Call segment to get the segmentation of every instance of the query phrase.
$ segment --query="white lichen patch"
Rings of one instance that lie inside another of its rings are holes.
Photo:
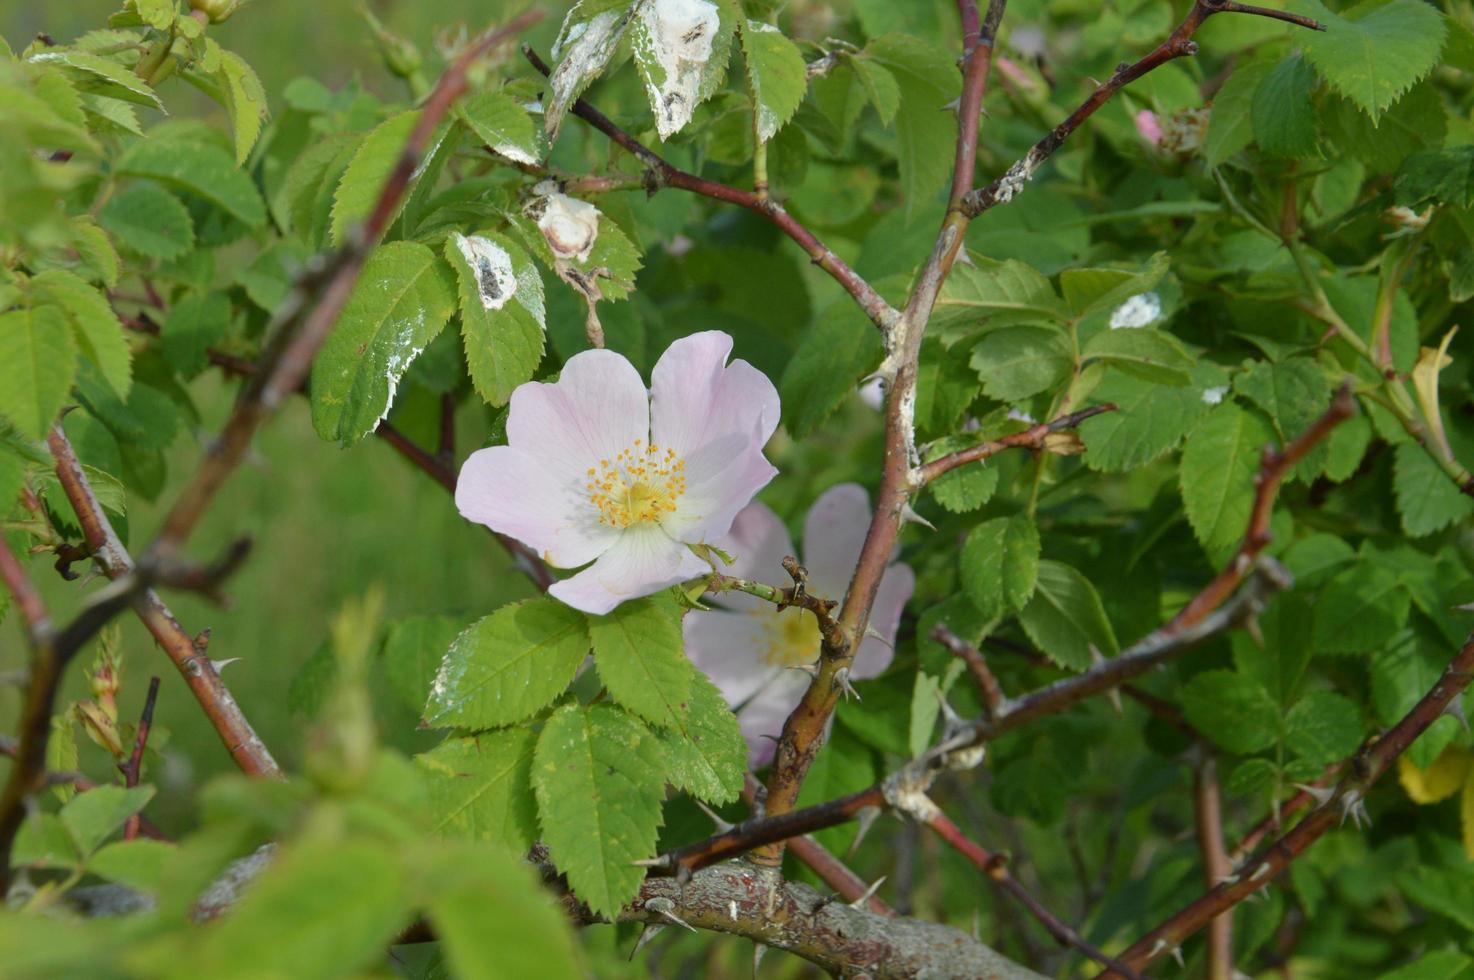
[[[1026,156],[1012,165],[999,182],[996,199],[999,204],[1005,204],[1011,201],[1033,177],[1039,163],[1032,149]]]
[[[641,67],[661,138],[666,139],[681,130],[691,119],[713,51],[713,41],[720,27],[718,6],[706,0],[655,0],[641,9],[634,39],[635,51]]]
[[[420,310],[413,321],[406,323],[393,340],[390,353],[385,362],[385,376],[387,392],[382,412],[365,431],[361,437],[366,437],[374,432],[389,413],[394,403],[399,382],[410,365],[423,350],[425,345],[412,346],[413,339],[424,329],[424,311]]]
[[[540,193],[543,201],[541,214],[537,218],[538,227],[549,247],[558,258],[587,262],[597,238],[600,213],[593,204],[554,191]]]
[[[589,19],[572,23],[572,18],[580,12],[576,7],[568,16],[553,49],[553,56],[559,60],[550,77],[554,104],[560,108],[570,104],[587,81],[607,65],[621,37],[628,15],[617,10],[607,10]]]
[[[1162,305],[1160,297],[1156,292],[1146,292],[1130,296],[1113,310],[1109,323],[1110,329],[1137,328],[1149,326],[1162,317]]]
[[[1204,403],[1208,405],[1213,406],[1220,404],[1228,391],[1228,386],[1216,386],[1207,388],[1202,391],[1201,398]]]
[[[484,308],[489,311],[500,310],[517,291],[518,281],[513,269],[511,257],[507,251],[489,239],[479,236],[466,236],[456,233],[452,239],[476,277],[480,299]]]

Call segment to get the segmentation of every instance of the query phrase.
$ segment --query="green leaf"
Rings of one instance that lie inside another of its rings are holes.
[[[576,954],[579,945],[566,916],[559,911],[523,860],[474,850],[452,862],[457,881],[437,884],[427,912],[452,975],[460,980],[502,980],[509,977],[574,977],[588,974]]]
[[[531,782],[532,758],[537,735],[530,727],[499,729],[464,738],[452,737],[414,759],[429,775],[427,781],[435,830],[444,836],[492,842],[522,856],[536,838],[536,805]]]
[[[159,30],[167,31],[175,23],[177,15],[175,0],[133,0],[133,5],[141,20],[146,24]]]
[[[1056,663],[1077,671],[1087,669],[1093,661],[1091,646],[1104,656],[1114,656],[1120,648],[1095,587],[1076,568],[1051,560],[1039,560],[1034,594],[1019,614],[1019,621],[1032,641]]]
[[[208,349],[226,337],[230,325],[231,305],[229,299],[222,293],[202,294],[191,294],[177,301],[170,309],[161,327],[165,357],[174,368],[186,377],[193,377],[209,364]]]
[[[880,339],[870,322],[847,300],[833,302],[800,337],[797,351],[788,360],[779,384],[782,401],[784,426],[795,439],[802,439],[819,427],[854,391],[860,380],[876,370],[883,356]]]
[[[1413,960],[1400,968],[1380,974],[1379,980],[1468,980],[1474,973],[1474,958],[1455,949],[1418,952]]]
[[[404,240],[382,245],[368,257],[355,288],[313,365],[311,387],[312,415],[315,428],[324,439],[337,439],[347,446],[372,433],[391,408],[396,388],[412,361],[442,329],[455,308],[455,288],[449,269],[424,245]]]
[[[967,537],[960,555],[961,586],[964,592],[983,616],[993,618],[1023,607],[1033,594],[1039,570],[1040,541],[1037,526],[1027,516],[1020,514],[1012,517],[988,520],[974,527]]]
[[[1412,598],[1397,575],[1380,563],[1363,559],[1334,577],[1321,592],[1315,605],[1314,645],[1317,651],[1328,653],[1359,653],[1376,651],[1393,638],[1406,623]]]
[[[1360,712],[1355,704],[1343,696],[1327,691],[1314,691],[1292,707],[1285,719],[1285,739],[1287,744],[1300,758],[1317,765],[1326,765],[1346,759],[1353,754],[1361,743],[1363,732]]]
[[[1068,316],[1064,305],[1045,276],[1025,263],[1011,259],[992,265],[957,265],[944,285],[936,304],[937,316],[948,322],[964,317],[969,320],[984,317],[991,326],[1043,321],[1062,321]]]
[[[1274,425],[1282,446],[1303,433],[1320,417],[1330,402],[1331,387],[1324,371],[1310,358],[1296,357],[1276,362],[1256,361],[1234,378],[1234,390],[1263,411]],[[1302,475],[1316,475],[1323,469],[1329,454],[1329,449],[1322,444],[1313,448],[1295,472]]]
[[[1411,537],[1422,537],[1463,522],[1474,512],[1474,499],[1466,494],[1444,473],[1420,444],[1407,442],[1396,447],[1393,485],[1396,502],[1403,529]]]
[[[539,808],[539,822],[553,862],[566,875],[576,894],[596,913],[611,917],[637,894],[646,872],[632,862],[651,857],[655,852],[664,792],[663,755],[658,739],[636,719],[614,707],[600,704],[588,708],[569,704],[559,709],[547,721],[537,743],[533,776]]]
[[[89,215],[78,215],[71,218],[71,246],[77,254],[79,268],[87,274],[89,281],[98,282],[110,289],[116,286],[119,273],[119,256],[108,234]]]
[[[159,895],[166,864],[176,852],[176,848],[165,842],[146,839],[112,842],[98,850],[86,863],[88,872],[138,891]]]
[[[455,640],[440,667],[424,713],[428,725],[479,729],[522,722],[546,706],[565,690],[591,647],[584,615],[550,598],[537,598],[507,605],[472,625]]]
[[[268,109],[264,89],[255,72],[247,62],[234,52],[219,49],[220,67],[216,77],[233,132],[237,164],[244,164],[259,137]]]
[[[389,177],[398,162],[410,135],[419,119],[419,111],[410,110],[392,116],[373,129],[358,147],[337,185],[331,214],[330,239],[335,246],[341,245],[349,228],[367,219],[374,209]],[[427,158],[447,135],[443,128],[427,150]]]
[[[579,0],[566,16],[551,52],[556,62],[549,79],[550,90],[545,101],[544,125],[549,143],[555,143],[566,113],[579,96],[603,71],[614,55],[640,4],[624,0]]]
[[[996,491],[999,481],[999,468],[985,460],[957,467],[929,484],[928,489],[938,504],[951,513],[965,513],[976,509],[987,503]],[[931,444],[926,453],[926,463],[952,452],[963,450],[977,444],[977,439],[965,436],[943,438]]]
[[[1394,187],[1394,199],[1399,206],[1415,206],[1429,199],[1466,210],[1474,204],[1474,145],[1465,144],[1446,148],[1413,153],[1405,159],[1397,175]]]
[[[868,100],[874,107],[883,125],[889,126],[898,112],[901,96],[900,89],[895,77],[889,70],[867,57],[860,55],[847,59],[859,80]]]
[[[668,139],[688,125],[695,107],[716,93],[725,75],[737,21],[732,4],[696,0],[685,4],[651,3],[642,6],[631,36],[631,47],[662,140]]]
[[[1166,252],[1155,252],[1142,269],[1088,268],[1066,270],[1060,274],[1061,288],[1072,318],[1079,319],[1096,312],[1114,308],[1128,299],[1154,289],[1166,275],[1170,267],[1170,259]]]
[[[153,138],[137,142],[126,151],[117,163],[117,173],[121,175],[149,178],[171,187],[182,189],[203,198],[250,228],[258,228],[266,222],[266,210],[262,198],[248,175],[237,168],[229,154],[213,144],[176,139]]]
[[[1210,670],[1197,675],[1182,689],[1180,701],[1188,721],[1222,749],[1238,754],[1251,754],[1269,747],[1279,739],[1279,707],[1258,682],[1229,670]]]
[[[382,667],[390,686],[406,707],[417,715],[424,711],[435,676],[447,650],[464,628],[464,620],[443,615],[419,615],[404,618],[389,624],[380,654]]]
[[[1020,325],[989,332],[973,350],[969,362],[983,382],[984,391],[988,396],[1007,402],[1016,402],[1055,387],[1069,375],[1074,362],[1068,339],[1056,330]]]
[[[123,247],[146,257],[167,261],[178,258],[190,250],[194,242],[193,223],[188,210],[177,197],[152,182],[133,182],[114,194],[98,213],[98,223],[118,239]]]
[[[71,834],[56,814],[38,811],[25,820],[16,836],[12,858],[15,865],[71,869],[81,864],[83,855],[79,854]]]
[[[17,499],[24,484],[26,468],[23,460],[2,443],[0,443],[0,515],[7,515]]]
[[[1257,682],[1282,706],[1289,706],[1294,700],[1314,648],[1312,631],[1313,605],[1297,592],[1287,592],[1280,595],[1258,619],[1258,632],[1236,631],[1230,635],[1235,667],[1239,674]]]
[[[941,687],[937,678],[918,670],[914,679],[910,709],[908,735],[908,755],[913,758],[920,757],[931,743],[932,733],[939,715]]]
[[[1113,372],[1107,375],[1093,393],[1093,401],[1115,403],[1118,410],[1087,419],[1078,429],[1086,447],[1084,462],[1092,469],[1102,472],[1129,472],[1151,462],[1177,446],[1194,425],[1209,409],[1208,399],[1223,397],[1227,377],[1223,370],[1210,362],[1202,362],[1192,373],[1193,384],[1185,386],[1167,386],[1154,384]]]
[[[31,280],[30,288],[37,301],[54,305],[64,312],[70,324],[80,352],[94,364],[103,378],[120,398],[126,399],[132,384],[132,352],[125,338],[123,326],[104,295],[94,287],[71,272],[55,269],[40,273]]]
[[[546,151],[536,127],[528,113],[514,98],[502,91],[484,91],[466,98],[457,105],[457,114],[475,136],[496,153],[516,162],[534,164],[542,159]]]
[[[588,617],[589,633],[599,676],[615,701],[650,723],[665,729],[676,727],[685,713],[690,696],[694,669],[684,653],[681,629],[670,608],[653,597],[623,603],[607,615]]]
[[[35,439],[43,439],[66,399],[78,367],[77,349],[65,315],[56,307],[46,306],[30,310],[14,310],[0,315],[0,414],[8,418],[23,434]]]
[[[897,153],[903,198],[908,219],[930,203],[951,172],[957,130],[955,114],[945,108],[957,95],[957,76],[952,57],[930,43],[911,36],[892,34],[875,40],[868,49],[869,58],[890,72],[900,89],[900,108],[895,117],[898,146]]]
[[[1304,11],[1327,27],[1324,32],[1304,32],[1299,39],[1309,61],[1329,84],[1361,107],[1375,122],[1382,112],[1435,66],[1445,38],[1444,20],[1436,9],[1418,0],[1393,0],[1352,21],[1329,10],[1318,0],[1301,0]]]
[[[1179,481],[1187,517],[1200,543],[1215,562],[1226,559],[1246,533],[1254,495],[1254,482],[1265,446],[1272,441],[1273,433],[1259,417],[1231,403],[1225,403],[1213,408],[1186,440],[1183,450],[1179,473]]]
[[[83,90],[103,94],[139,105],[162,109],[163,104],[153,89],[128,67],[102,56],[82,51],[54,47],[44,49],[31,55],[27,60],[32,63],[61,65],[74,71]]]
[[[706,802],[721,805],[735,800],[741,792],[747,770],[748,749],[738,721],[715,685],[703,673],[695,672],[691,684],[691,694],[686,711],[671,729],[657,732],[666,755],[666,778],[675,786]]]
[[[1083,358],[1095,358],[1126,373],[1157,384],[1184,386],[1190,381],[1189,372],[1194,364],[1194,359],[1173,335],[1147,328],[1106,329],[1094,335],[1086,344],[1082,353]]]
[[[468,237],[454,232],[446,242],[444,253],[456,276],[467,365],[477,392],[492,405],[505,405],[516,387],[530,379],[542,358],[545,338],[545,302],[541,276],[526,252],[508,239],[489,231]]]
[[[1209,168],[1216,168],[1247,146],[1253,138],[1252,119],[1252,105],[1256,91],[1270,69],[1270,65],[1260,62],[1238,65],[1213,99],[1208,130],[1203,146],[1204,161]]]
[[[142,810],[156,792],[152,786],[126,788],[114,785],[102,785],[76,795],[60,812],[60,818],[76,845],[80,854],[87,855],[97,849],[108,837],[121,828],[128,818]]]
[[[1254,136],[1262,150],[1275,156],[1302,157],[1315,155],[1319,145],[1316,108],[1311,96],[1316,84],[1315,72],[1297,53],[1286,58],[1264,76],[1254,94],[1251,110],[1251,117]]]
[[[772,25],[748,19],[740,31],[747,69],[747,76],[757,118],[756,125],[758,139],[766,143],[787,123],[803,100],[807,87],[806,64],[797,46]]]

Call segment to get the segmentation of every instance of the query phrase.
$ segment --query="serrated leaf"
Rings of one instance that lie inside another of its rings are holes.
[[[544,125],[549,143],[555,143],[566,113],[576,99],[608,65],[641,3],[636,0],[579,0],[566,16],[552,50],[556,63],[549,78],[550,91],[545,103]]]
[[[1159,251],[1153,254],[1142,269],[1086,268],[1064,270],[1060,276],[1061,291],[1072,318],[1080,319],[1093,313],[1113,308],[1128,299],[1154,289],[1166,275],[1170,267],[1170,259],[1166,252]]]
[[[1296,591],[1280,594],[1258,620],[1258,632],[1236,631],[1231,634],[1234,663],[1239,674],[1257,682],[1283,707],[1293,702],[1314,649],[1312,632],[1313,605]]]
[[[424,710],[435,677],[448,649],[464,628],[464,620],[444,615],[418,615],[404,618],[389,624],[380,653],[380,662],[389,685],[407,708],[417,714]]]
[[[130,184],[111,196],[98,213],[98,222],[120,241],[125,248],[149,258],[167,261],[180,257],[190,249],[195,241],[193,223],[188,210],[177,197],[155,184],[145,181]]]
[[[695,671],[684,653],[681,631],[671,612],[655,599],[647,598],[622,604],[606,615],[589,617],[589,632],[593,645],[596,669],[614,700],[650,723],[666,729],[677,726],[685,712]]]
[[[792,116],[803,100],[807,87],[806,65],[798,47],[774,26],[759,21],[747,20],[740,30],[748,80],[756,114],[757,137],[764,142],[769,141]]]
[[[77,371],[78,353],[66,316],[56,307],[44,306],[34,309],[13,310],[0,315],[0,414],[9,419],[23,434],[35,439],[43,438],[63,405]]]
[[[1324,32],[1307,32],[1299,39],[1310,62],[1327,82],[1367,112],[1375,123],[1381,113],[1435,66],[1445,38],[1444,20],[1437,10],[1418,0],[1392,0],[1354,21],[1328,10],[1319,0],[1300,0],[1304,11],[1327,27]]]
[[[25,482],[26,465],[23,460],[2,443],[0,443],[0,515],[7,515],[17,499]],[[56,741],[54,733],[49,745]]]
[[[416,756],[415,760],[429,775],[427,780],[435,830],[444,836],[491,842],[522,856],[536,838],[536,804],[531,781],[532,762],[537,733],[529,728],[505,728],[462,738],[449,738],[430,751]]]
[[[1246,147],[1253,139],[1252,118],[1252,104],[1259,85],[1271,68],[1268,64],[1257,62],[1238,66],[1213,98],[1208,131],[1203,144],[1203,159],[1209,168],[1218,168],[1229,158]]]
[[[1356,705],[1343,696],[1327,691],[1313,691],[1293,706],[1285,717],[1285,742],[1300,758],[1317,765],[1327,765],[1351,757],[1361,742],[1363,733],[1360,713]]]
[[[1254,93],[1251,109],[1251,120],[1255,140],[1266,153],[1289,157],[1313,156],[1317,151],[1318,139],[1316,108],[1311,96],[1316,84],[1315,71],[1296,53],[1287,57],[1264,76]]]
[[[654,0],[642,6],[631,35],[631,48],[663,141],[687,126],[695,107],[715,93],[726,73],[736,21],[731,7],[702,0]]]
[[[87,52],[69,49],[48,48],[31,55],[28,60],[33,63],[62,65],[75,71],[84,90],[98,92],[136,104],[162,109],[163,104],[153,89],[129,68],[108,58]]]
[[[80,270],[86,273],[88,280],[98,282],[110,289],[116,286],[119,273],[119,256],[109,236],[90,215],[80,215],[71,218],[71,246],[78,256]]]
[[[255,72],[247,62],[234,52],[220,49],[220,66],[217,76],[224,102],[232,126],[237,164],[244,164],[259,137],[268,109],[264,88]]]
[[[1462,522],[1474,513],[1474,499],[1466,494],[1444,473],[1420,444],[1407,442],[1396,447],[1393,489],[1403,529],[1411,537],[1422,537]]]
[[[423,244],[398,240],[378,247],[367,259],[354,290],[313,365],[311,386],[312,420],[321,438],[352,444],[372,432],[391,408],[397,386],[412,361],[444,327],[455,308],[455,286],[450,270]]]
[[[944,285],[936,305],[936,314],[942,321],[953,322],[959,319],[986,318],[986,322],[993,326],[1042,321],[1062,321],[1068,315],[1064,305],[1045,276],[1025,263],[1011,259],[989,265],[957,265]]]
[[[175,22],[177,15],[175,0],[133,0],[133,6],[141,20],[146,24],[159,30],[168,30]]]
[[[530,379],[543,355],[545,342],[545,302],[541,276],[526,252],[508,239],[489,231],[467,237],[453,232],[443,250],[456,276],[467,367],[476,390],[492,405],[505,404],[516,387]]]
[[[657,733],[666,754],[666,777],[674,786],[706,802],[718,805],[734,801],[741,792],[747,770],[748,748],[737,719],[716,687],[705,675],[698,671],[693,673],[687,711],[670,730]]]
[[[548,718],[536,746],[533,777],[539,808],[539,823],[553,863],[566,875],[576,894],[596,913],[611,917],[637,894],[646,872],[632,862],[654,855],[664,793],[663,756],[659,740],[635,718],[614,707],[600,704],[589,707],[566,705]]]
[[[1194,359],[1174,336],[1161,331],[1148,328],[1121,328],[1100,331],[1087,342],[1082,353],[1083,358],[1094,358],[1122,371],[1147,381],[1165,385],[1186,386],[1190,379],[1189,373],[1194,364]]]
[[[183,189],[208,201],[250,228],[260,227],[266,220],[265,204],[250,177],[236,167],[231,156],[216,145],[180,139],[155,139],[134,143],[117,162],[117,174],[149,178],[169,186]]]
[[[513,603],[474,623],[454,641],[441,664],[425,708],[425,720],[429,725],[481,729],[524,721],[548,705],[568,687],[589,649],[590,641],[584,615],[548,597]]]
[[[60,812],[60,818],[81,854],[88,855],[99,847],[108,837],[121,828],[128,818],[141,810],[155,794],[153,786],[126,788],[114,785],[102,785],[76,795]]]
[[[1319,653],[1362,653],[1376,651],[1393,638],[1406,624],[1412,597],[1396,574],[1379,563],[1364,559],[1334,577],[1322,590],[1315,605],[1314,646]]]
[[[37,301],[54,305],[64,312],[72,328],[77,345],[82,355],[90,359],[100,374],[118,396],[126,400],[132,383],[132,352],[125,338],[123,326],[104,295],[81,278],[70,272],[53,269],[39,274],[30,281],[30,290]]]
[[[1078,429],[1086,447],[1084,461],[1091,469],[1103,472],[1129,472],[1154,460],[1176,447],[1200,417],[1209,410],[1208,397],[1222,397],[1226,374],[1216,365],[1204,361],[1193,372],[1191,384],[1186,386],[1159,385],[1114,373],[1108,374],[1093,393],[1093,401],[1116,403],[1117,410],[1087,419]]]
[[[1430,199],[1464,209],[1474,205],[1474,145],[1465,144],[1441,149],[1413,153],[1405,159],[1397,175],[1394,186],[1394,200],[1400,206],[1414,206]]]
[[[538,137],[538,131],[527,111],[512,96],[500,91],[480,92],[463,100],[457,105],[457,114],[474,135],[495,152],[516,162],[534,164],[543,158],[545,148]]]
[[[974,527],[968,534],[959,558],[962,590],[984,617],[993,618],[1022,607],[1033,594],[1039,569],[1040,541],[1037,527],[1026,515],[988,520]]]
[[[1271,429],[1255,415],[1231,403],[1223,403],[1212,409],[1188,437],[1183,449],[1179,473],[1179,483],[1188,520],[1201,544],[1215,562],[1225,559],[1246,534],[1254,493],[1254,483],[1264,447],[1274,439]]]
[[[1019,613],[1019,621],[1032,641],[1056,663],[1077,671],[1087,669],[1092,663],[1091,646],[1104,656],[1113,656],[1120,650],[1115,635],[1095,587],[1076,568],[1045,558],[1038,563],[1034,595]]]
[[[779,384],[783,407],[783,424],[794,438],[801,439],[813,432],[852,394],[860,380],[876,370],[883,356],[882,345],[873,326],[847,301],[838,301],[826,308],[800,338],[797,351],[788,360]]]
[[[372,212],[390,175],[399,161],[409,137],[419,118],[419,111],[410,110],[393,116],[376,126],[359,145],[338,183],[331,212],[330,237],[334,245],[341,245],[349,228],[366,219]],[[443,127],[426,152],[427,158],[447,135]]]
[[[209,364],[208,350],[225,338],[230,323],[231,307],[229,299],[222,293],[189,294],[176,301],[170,309],[161,326],[165,357],[176,370],[186,377],[193,377]]]
[[[1211,670],[1196,675],[1183,689],[1180,700],[1188,721],[1217,745],[1235,754],[1250,754],[1272,746],[1279,737],[1279,708],[1273,699],[1257,682],[1229,670]]]
[[[1016,402],[1052,388],[1062,382],[1071,371],[1074,361],[1068,339],[1057,331],[1038,327],[1020,326],[990,331],[972,351],[969,362],[982,380],[984,392],[989,396],[1005,402]]]
[[[901,105],[895,117],[898,146],[897,153],[903,196],[908,217],[930,202],[950,174],[957,129],[955,114],[946,110],[947,104],[956,98],[957,78],[952,57],[927,42],[911,36],[892,34],[875,40],[867,50],[868,57],[891,73],[899,88]]]
[[[869,58],[859,55],[848,59],[867,97],[883,124],[889,126],[896,115],[900,102],[900,90],[894,75],[887,69]]]

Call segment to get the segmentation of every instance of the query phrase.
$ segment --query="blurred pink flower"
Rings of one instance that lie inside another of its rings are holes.
[[[742,593],[726,592],[717,600],[723,608],[688,612],[683,625],[686,651],[696,665],[712,678],[736,713],[749,746],[751,766],[761,766],[772,758],[775,736],[809,684],[809,675],[790,667],[817,662],[821,642],[813,614],[795,607],[776,612],[772,605]],[[803,564],[809,572],[809,592],[825,598],[841,599],[861,549],[871,516],[868,494],[859,484],[837,484],[818,498],[806,515]],[[736,517],[728,537],[716,543],[736,559],[728,574],[770,582],[782,578],[781,559],[796,554],[786,528],[774,512],[760,503],[752,503]],[[870,618],[870,626],[885,639],[864,638],[850,671],[853,679],[871,678],[883,672],[894,656],[893,645],[902,610],[914,590],[914,575],[909,566],[897,563],[885,570]]]
[[[1138,133],[1148,142],[1154,145],[1161,144],[1163,137],[1163,131],[1155,113],[1151,110],[1142,110],[1135,115],[1135,123]]]
[[[554,567],[592,566],[550,587],[550,594],[578,610],[603,615],[619,604],[702,574],[710,567],[687,548],[726,536],[737,514],[777,472],[761,452],[779,420],[779,396],[769,379],[742,359],[726,364],[733,342],[728,334],[709,330],[673,342],[655,366],[649,392],[631,362],[610,350],[586,350],[567,360],[557,383],[524,383],[511,396],[506,445],[482,449],[466,459],[455,493],[461,515],[528,544]]]

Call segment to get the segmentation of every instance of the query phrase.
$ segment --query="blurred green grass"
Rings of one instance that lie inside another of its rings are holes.
[[[346,452],[316,438],[303,399],[295,399],[271,422],[190,543],[189,555],[207,561],[243,532],[253,535],[256,547],[246,565],[228,584],[228,610],[184,594],[164,597],[188,631],[213,630],[209,653],[215,660],[241,658],[224,670],[223,678],[280,762],[291,768],[299,763],[306,722],[290,711],[288,693],[299,668],[326,636],[328,623],[343,601],[381,583],[387,594],[387,614],[450,612],[473,617],[531,591],[485,532],[460,518],[448,493],[400,459],[386,443],[371,439]],[[356,0],[256,0],[211,32],[226,46],[244,55],[261,75],[274,110],[286,81],[307,74],[335,86],[357,75],[386,96],[402,97],[402,89],[383,70]],[[175,670],[134,618],[124,617],[125,688],[121,708],[124,721],[136,718],[151,673],[163,678],[155,725],[169,731],[162,766],[153,776],[161,791],[149,814],[169,829],[188,825],[193,787],[213,775],[233,770],[230,759]],[[169,503],[230,410],[235,388],[208,374],[191,388],[205,420],[199,433],[179,438],[169,453],[169,480],[156,505],[130,497],[131,545],[146,545]],[[0,0],[0,31],[17,51],[42,30],[62,41],[101,26],[121,4],[112,0]],[[374,2],[370,6],[388,25],[419,43],[433,72],[433,31],[464,20],[475,31],[529,5],[525,0],[438,0],[434,3]],[[64,621],[100,583],[65,583],[51,570],[49,556],[40,556],[29,565],[56,619]],[[378,698],[384,739],[404,747],[423,745],[428,736],[414,731],[414,718],[388,698]],[[177,115],[203,114],[223,126],[219,112],[185,84],[166,83],[161,94]],[[24,665],[25,648],[13,616],[0,623],[0,673]],[[83,738],[83,769],[98,780],[110,777],[110,758]],[[14,688],[0,688],[0,731],[12,732],[20,697]],[[66,694],[71,698],[85,696],[82,671],[93,655],[89,649],[71,666]],[[479,413],[468,409],[460,457],[477,446]],[[533,37],[545,42],[557,25],[544,23]]]

